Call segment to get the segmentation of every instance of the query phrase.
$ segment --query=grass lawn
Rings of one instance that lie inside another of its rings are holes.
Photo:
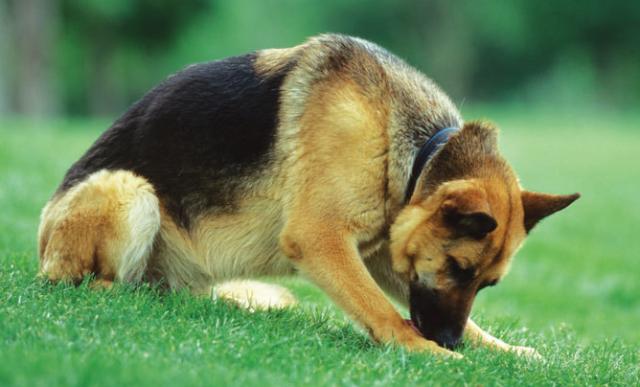
[[[443,361],[427,355],[409,354],[399,349],[374,345],[337,310],[322,293],[301,279],[282,279],[304,302],[294,310],[252,314],[218,302],[195,298],[185,293],[160,294],[151,288],[118,286],[111,291],[93,291],[84,286],[47,285],[33,279],[37,268],[35,238],[39,212],[72,161],[77,159],[109,122],[74,121],[40,124],[6,120],[0,121],[0,360],[0,385],[152,385],[336,385],[399,385],[442,384],[501,385],[598,384],[635,385],[639,384],[640,306],[640,202],[637,190],[640,184],[640,115],[547,113],[513,109],[477,108],[466,112],[467,117],[490,117],[502,127],[501,146],[527,188],[558,193],[582,192],[583,196],[573,207],[539,225],[518,255],[510,273],[499,286],[482,292],[472,311],[480,325],[509,342],[536,347],[546,359],[541,362],[531,361],[468,346],[461,350],[465,358],[459,361]]]

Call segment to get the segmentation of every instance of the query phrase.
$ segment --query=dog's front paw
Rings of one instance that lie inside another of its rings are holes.
[[[400,343],[404,348],[411,352],[431,353],[435,355],[453,359],[462,359],[464,356],[458,353],[439,346],[438,344],[433,341],[428,340],[422,337],[418,336],[415,340],[409,341],[411,342]]]
[[[428,340],[416,332],[417,331],[403,321],[392,330],[385,329],[382,334],[377,337],[378,341],[393,343],[393,344],[398,345],[410,352],[429,353],[442,357],[456,359],[460,359],[464,357],[460,354],[449,350],[438,345],[436,342]]]
[[[533,348],[524,346],[513,346],[509,345],[506,349],[506,351],[512,352],[520,356],[536,360],[542,360],[543,358],[537,350]]]

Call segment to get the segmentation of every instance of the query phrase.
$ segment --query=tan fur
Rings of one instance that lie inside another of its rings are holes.
[[[473,344],[486,346],[492,349],[500,351],[512,352],[518,355],[536,359],[542,359],[542,356],[533,348],[522,346],[513,346],[508,344],[501,340],[494,337],[480,328],[476,323],[469,319],[465,329],[465,335]]]
[[[498,153],[495,128],[483,123],[465,123],[447,96],[427,78],[370,43],[359,39],[322,34],[295,48],[258,51],[254,70],[265,78],[289,69],[281,90],[279,121],[269,169],[243,184],[236,211],[201,213],[188,230],[173,222],[147,181],[126,171],[102,171],[55,197],[43,210],[40,232],[41,273],[49,278],[78,280],[90,272],[106,280],[115,279],[160,281],[172,288],[186,287],[202,295],[216,282],[267,275],[285,275],[301,271],[318,285],[377,341],[397,343],[410,350],[458,356],[421,336],[405,322],[386,296],[408,304],[408,282],[415,279],[446,292],[450,298],[470,307],[474,294],[457,292],[444,266],[448,256],[454,256],[462,267],[476,267],[473,286],[501,278],[526,234],[521,190],[514,173]],[[499,226],[483,240],[454,240],[443,221],[442,212],[449,207],[480,211],[494,218]],[[403,201],[415,152],[441,125],[464,127],[436,155],[423,171],[408,206]],[[506,349],[477,327],[470,321],[466,332],[478,342]],[[242,303],[249,297],[231,289],[218,294]],[[535,214],[548,215],[538,199]]]
[[[297,46],[297,47],[278,49],[267,49],[259,51],[256,59],[255,68],[258,73],[266,77],[271,76],[282,70],[293,61],[298,53],[303,50],[303,46]]]
[[[188,231],[176,225],[166,211],[162,210],[161,215],[162,220],[153,253],[150,258],[147,273],[148,279],[152,281],[160,281],[173,289],[188,288],[196,294],[207,294],[211,288],[212,279],[210,274],[197,254],[195,246]]]
[[[54,198],[43,210],[39,239],[41,261],[40,274],[52,279],[78,282],[85,275],[93,273],[107,280],[119,279],[134,282],[140,280],[146,268],[146,262],[160,224],[158,201],[153,189],[144,179],[125,171],[99,171],[61,196]]]
[[[294,268],[292,262],[283,255],[278,246],[278,232],[282,228],[281,207],[277,202],[263,199],[245,200],[238,213],[207,217],[200,221],[192,232],[191,237],[196,249],[196,256],[201,257],[203,264],[216,282],[237,278],[246,278],[264,275],[288,275],[293,273]]]
[[[234,280],[236,281],[228,281],[214,287],[214,297],[228,301],[251,311],[277,309],[281,309],[291,307],[298,303],[292,293],[285,288],[274,284],[268,284],[255,281],[241,280],[243,281]]]

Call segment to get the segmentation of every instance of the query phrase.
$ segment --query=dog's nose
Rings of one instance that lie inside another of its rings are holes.
[[[451,329],[445,329],[435,334],[434,339],[440,346],[450,349],[455,349],[460,343],[461,335],[456,333]]]
[[[411,320],[425,338],[435,341],[439,345],[453,350],[460,343],[463,331],[467,321],[473,297],[465,298],[461,302],[459,298],[453,298],[444,293],[415,284],[410,287],[410,308]]]

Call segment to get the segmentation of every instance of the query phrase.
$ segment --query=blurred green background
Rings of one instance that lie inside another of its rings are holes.
[[[381,0],[377,1],[343,0],[306,1],[301,0],[231,1],[208,0],[0,0],[0,115],[61,116],[101,115],[113,117],[162,79],[190,63],[211,60],[262,48],[292,46],[319,32],[339,32],[359,36],[384,46],[433,78],[459,103],[539,104],[572,109],[587,106],[616,111],[636,107],[640,99],[640,2],[624,0],[585,1]]]

